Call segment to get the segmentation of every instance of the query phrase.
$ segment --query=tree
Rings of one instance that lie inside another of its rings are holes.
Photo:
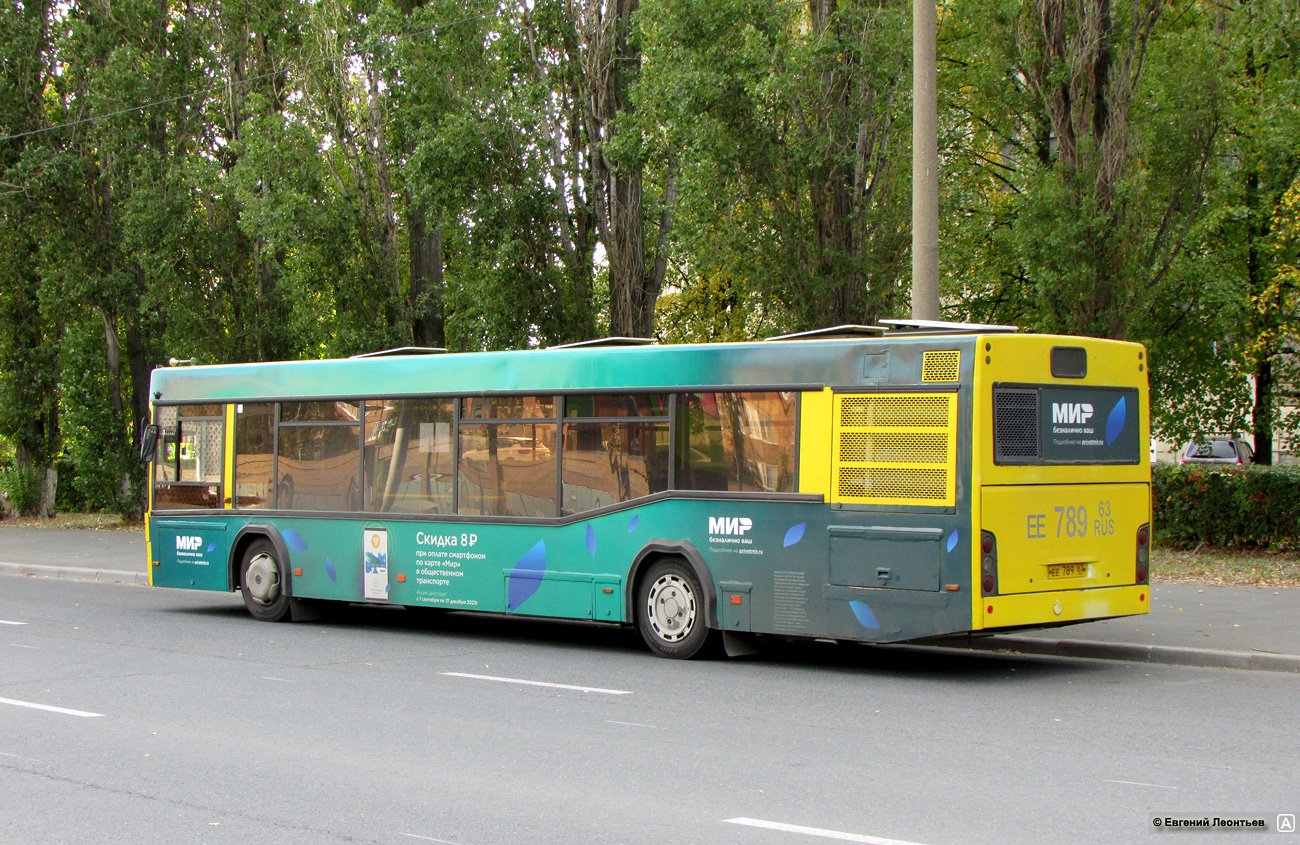
[[[908,247],[905,139],[895,128],[906,107],[906,6],[897,2],[756,3],[745,0],[647,4],[641,19],[648,63],[639,87],[643,112],[665,128],[657,135],[644,132],[680,162],[677,242],[689,277],[733,285],[737,302],[763,301],[772,319],[761,331],[866,322],[895,313],[904,297]]]
[[[948,217],[948,294],[964,316],[980,321],[1013,323],[1036,330],[1138,340],[1149,344],[1157,427],[1172,437],[1184,431],[1187,417],[1174,409],[1181,397],[1195,398],[1198,379],[1213,377],[1214,334],[1202,331],[1222,293],[1219,278],[1207,278],[1209,263],[1203,240],[1216,181],[1215,157],[1223,128],[1223,85],[1205,6],[1193,0],[1176,5],[1150,0],[1133,0],[1121,7],[1104,0],[1037,0],[1033,3],[958,4],[942,29],[944,77],[939,86],[953,107],[947,130],[949,176],[943,180]]]
[[[53,465],[59,446],[57,374],[50,364],[60,339],[60,327],[41,303],[40,246],[48,227],[43,205],[48,198],[47,187],[63,164],[50,136],[45,97],[54,75],[54,56],[48,25],[52,4],[45,1],[0,7],[0,41],[5,47],[5,61],[0,62],[0,155],[0,253],[6,257],[0,265],[0,434],[14,444],[15,464],[1,480],[9,507],[48,516],[52,507],[57,477]]]

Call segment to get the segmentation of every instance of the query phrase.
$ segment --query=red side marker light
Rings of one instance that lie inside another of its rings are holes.
[[[733,595],[729,598],[732,605],[737,605],[742,603],[742,597],[739,595]]]
[[[303,569],[299,568],[294,568],[293,572],[295,576],[302,576]]]
[[[1146,596],[1143,592],[1141,595],[1140,593],[1139,600],[1141,601],[1145,601]]]
[[[987,608],[987,613],[992,614],[994,610],[994,607],[990,604]]]
[[[160,561],[153,561],[152,564],[154,566],[160,566]]]
[[[607,587],[602,589],[602,593],[605,594],[613,594],[614,591],[612,587],[611,589]]]
[[[403,583],[407,580],[405,574],[398,574],[397,579],[398,583]]]

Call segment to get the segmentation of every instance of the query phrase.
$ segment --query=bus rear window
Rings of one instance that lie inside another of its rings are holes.
[[[995,384],[993,390],[994,462],[1001,465],[1080,465],[1135,464],[1141,461],[1139,396],[1136,388],[1054,387],[1050,386]]]

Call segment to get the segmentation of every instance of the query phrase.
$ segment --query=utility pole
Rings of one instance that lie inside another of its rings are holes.
[[[936,43],[936,0],[913,0],[913,174],[912,197],[912,318],[934,320],[940,317],[938,254],[938,191]]]

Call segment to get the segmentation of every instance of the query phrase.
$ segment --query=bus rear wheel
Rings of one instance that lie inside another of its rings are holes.
[[[642,638],[657,656],[687,660],[699,654],[708,641],[710,633],[707,623],[704,593],[699,580],[692,568],[682,558],[665,558],[651,565],[639,584],[637,595],[637,625]]]
[[[267,539],[256,539],[246,548],[241,563],[241,593],[246,607],[253,617],[261,621],[276,622],[285,620],[289,617],[290,603],[283,567],[273,544]]]

